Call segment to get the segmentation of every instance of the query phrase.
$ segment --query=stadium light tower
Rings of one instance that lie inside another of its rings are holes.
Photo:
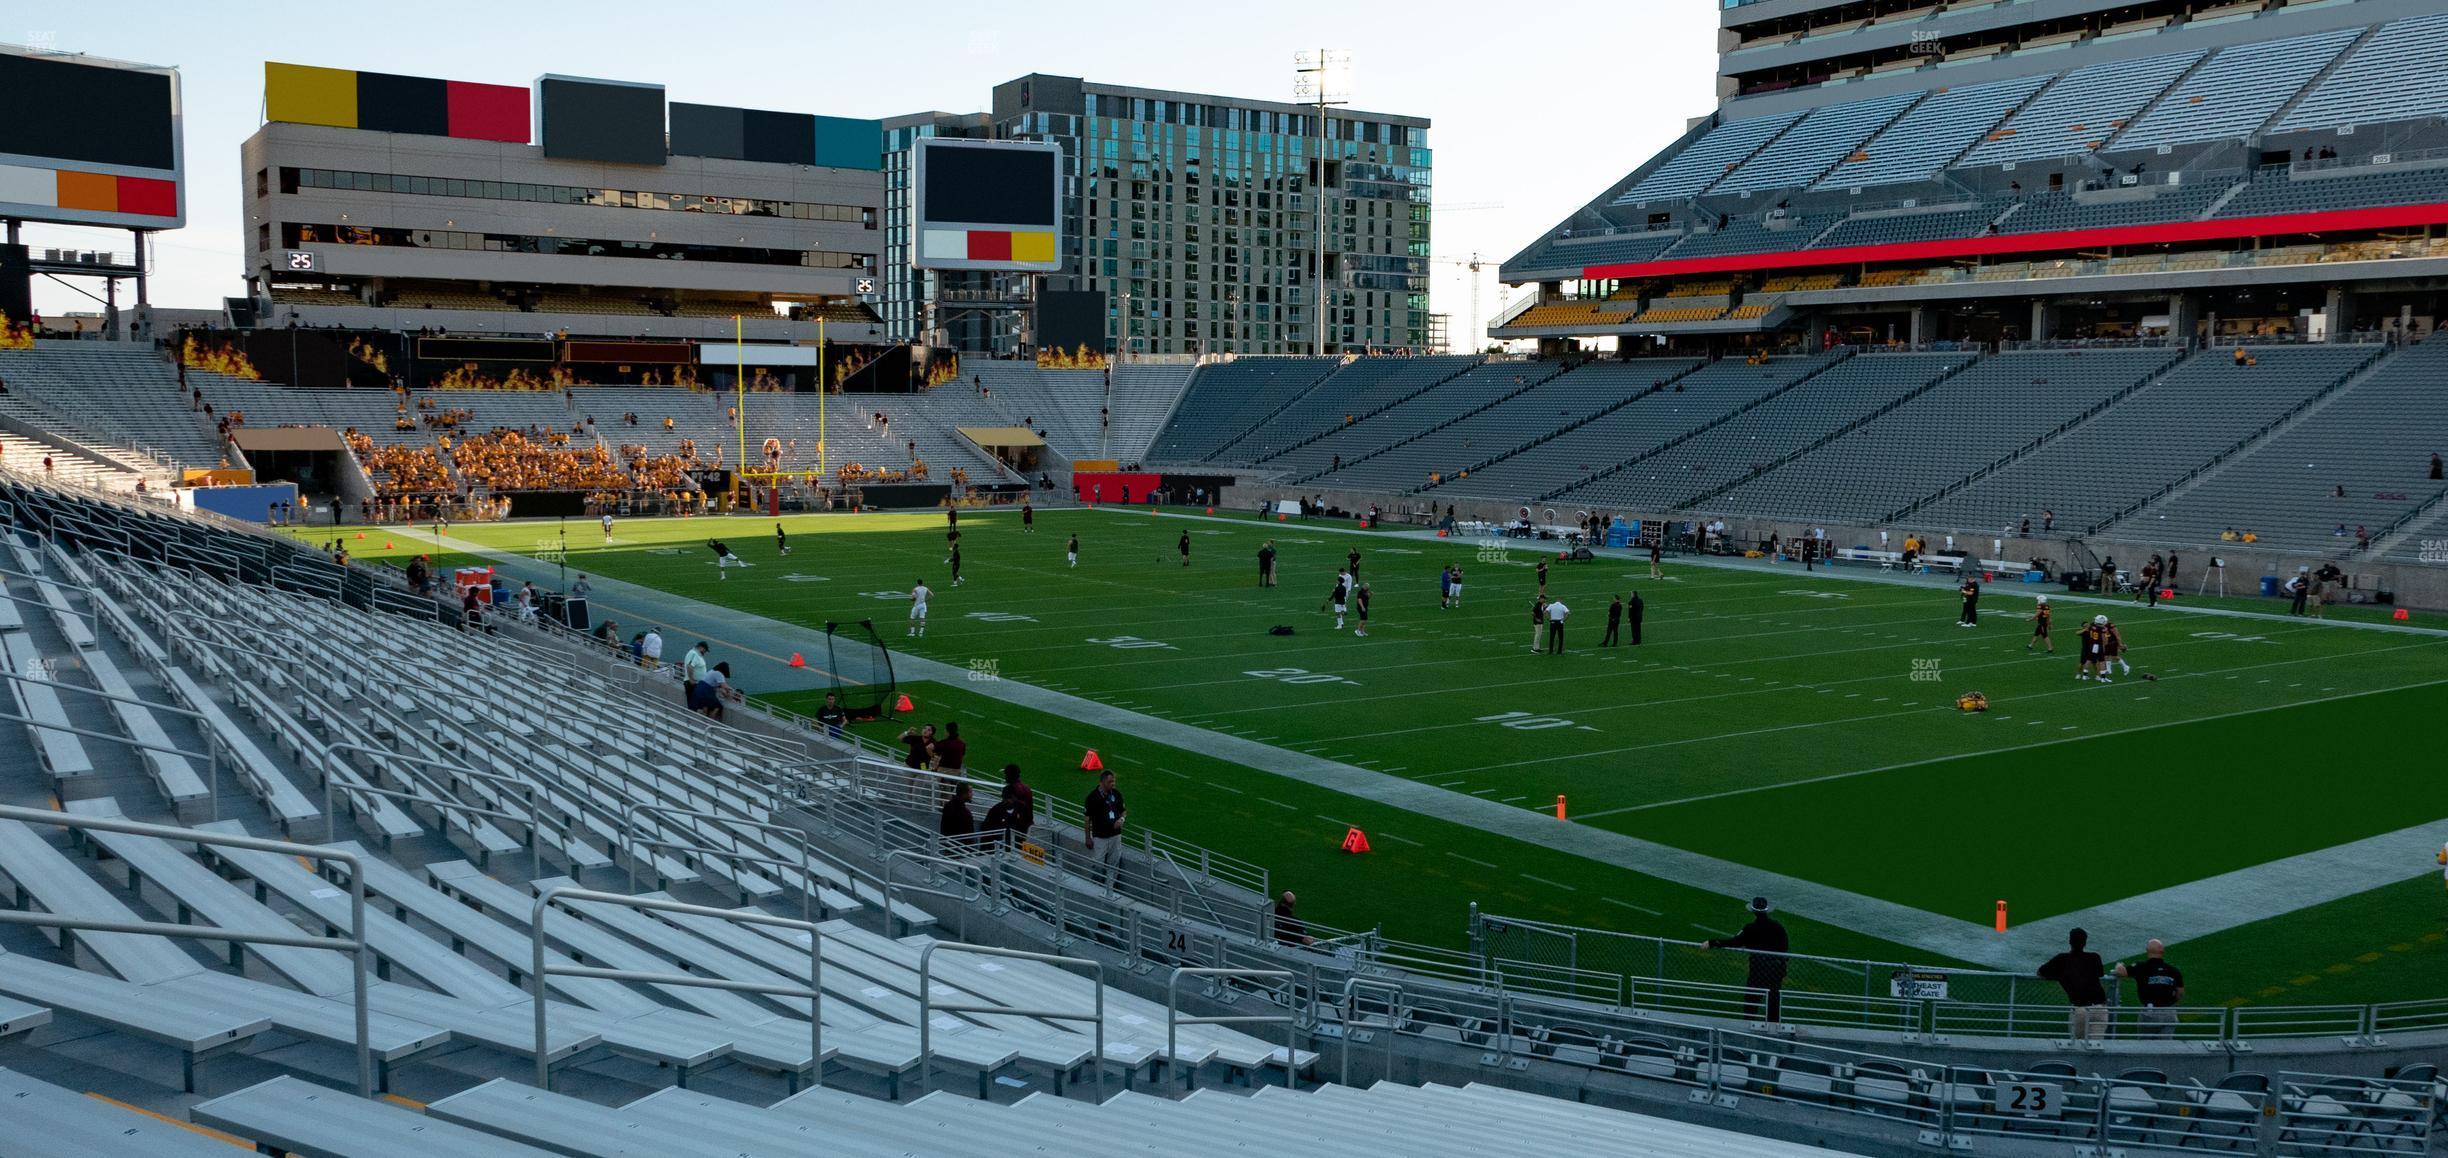
[[[1314,258],[1312,315],[1313,353],[1321,356],[1326,352],[1327,298],[1325,227],[1329,137],[1325,127],[1329,106],[1348,104],[1352,94],[1353,59],[1350,50],[1319,48],[1295,53],[1295,102],[1312,105],[1317,144],[1315,152],[1316,175],[1311,188]]]

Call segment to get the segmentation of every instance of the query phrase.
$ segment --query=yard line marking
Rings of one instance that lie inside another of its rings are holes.
[[[1382,831],[1375,835],[1380,839],[1391,840],[1416,847],[1425,847],[1421,842],[1401,837],[1397,835]]]
[[[1491,870],[1498,869],[1497,865],[1458,853],[1448,851],[1444,854],[1449,857],[1477,865]]]
[[[1242,795],[1246,794],[1242,790],[1226,785],[1219,783],[1211,782],[1211,786],[1236,795]]]
[[[1492,787],[1473,791],[1470,795],[1477,796],[1484,796],[1499,790],[1498,788]]]
[[[1600,897],[1601,901],[1646,914],[1652,916],[1663,916],[1662,912],[1611,897]]]
[[[1288,810],[1297,811],[1297,806],[1272,799],[1273,798],[1259,797],[1257,798],[1263,802]]]
[[[1521,878],[1535,883],[1569,892],[1578,892],[1576,887],[1549,880],[1526,873],[1519,873]]]
[[[1513,803],[1528,799],[1528,796],[1519,795],[1503,798],[1499,803]]]
[[[1693,922],[1690,926],[1706,932],[1713,933],[1723,937],[1731,937],[1735,935],[1731,932],[1703,925]]]
[[[1058,742],[1062,742],[1062,737],[1057,736],[1040,730],[1031,729],[1032,734],[1051,741]]]
[[[1191,778],[1189,775],[1167,768],[1158,767],[1157,770],[1186,780]]]

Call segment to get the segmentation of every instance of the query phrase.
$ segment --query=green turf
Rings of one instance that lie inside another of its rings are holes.
[[[1855,583],[1790,569],[1732,570],[1669,562],[1666,580],[1649,581],[1645,562],[1554,563],[1549,588],[1574,608],[1567,656],[1530,654],[1531,552],[1468,543],[1364,538],[1298,522],[1189,520],[1114,511],[1040,513],[1034,536],[1008,511],[963,518],[966,585],[948,585],[941,513],[790,519],[796,553],[776,559],[767,520],[624,522],[609,546],[592,526],[571,536],[572,566],[805,625],[872,617],[902,651],[1546,813],[1566,794],[1575,820],[1979,922],[1999,897],[2030,920],[2436,819],[2441,793],[2402,723],[2448,706],[2448,639],[2228,616],[2057,599],[2058,656],[2025,652],[2032,587],[1993,585],[1978,629],[1957,628],[1952,585]],[[978,767],[1019,757],[1048,790],[1086,789],[1070,769],[1091,745],[1131,773],[1134,818],[1271,866],[1320,921],[1454,943],[1466,901],[1521,915],[1684,937],[1731,924],[1722,899],[1484,833],[1385,809],[1292,780],[1000,703],[963,686],[912,692],[963,719]],[[2121,621],[2139,675],[2108,686],[2074,681],[2074,630],[2099,609]],[[1336,632],[1318,607],[1345,552],[1357,544],[1377,600],[1371,637]],[[1597,648],[1607,595],[1637,586],[1650,603],[1643,646]],[[1344,820],[1415,840],[1354,862],[1332,852]],[[907,589],[922,577],[937,591],[928,637],[901,634]],[[454,528],[481,545],[534,552],[534,526]],[[758,568],[719,582],[701,542],[721,536]],[[1440,610],[1434,578],[1448,560],[1466,568],[1466,606]],[[1796,948],[1821,953],[1874,952],[1866,939],[1815,929]],[[1270,536],[1282,550],[1280,588],[1257,588],[1253,552]],[[2400,942],[2430,927],[2385,917],[2372,934]],[[1988,714],[1956,712],[1954,696],[1975,689],[1992,698]],[[2201,992],[2254,999],[2267,980],[2239,990],[2202,978]],[[1080,568],[1063,565],[1065,534],[1083,538]],[[1189,531],[1193,565],[1182,567],[1174,543]],[[2350,971],[2321,1000],[2358,985]]]

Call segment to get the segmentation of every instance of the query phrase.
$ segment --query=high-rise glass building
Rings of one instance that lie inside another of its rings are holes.
[[[1125,354],[1304,353],[1315,349],[1322,294],[1326,351],[1425,350],[1434,342],[1428,300],[1432,160],[1425,118],[1329,109],[1321,134],[1314,107],[1103,84],[1033,73],[995,87],[990,114],[923,114],[887,120],[884,316],[894,338],[937,342],[972,352],[1014,353],[1032,343],[1025,304],[1036,290],[1101,294],[1107,349]],[[1032,282],[1020,275],[938,274],[910,268],[909,154],[916,139],[930,135],[1054,141],[1064,148],[1065,269]],[[1313,225],[1321,191],[1326,229],[1322,267]]]

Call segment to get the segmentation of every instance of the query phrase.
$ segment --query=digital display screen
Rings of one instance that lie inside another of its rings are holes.
[[[539,81],[544,152],[547,157],[618,163],[661,165],[666,162],[664,90],[660,86],[638,85],[548,76]]]
[[[1020,228],[1050,229],[1056,226],[1055,175],[1059,151],[1051,148],[1021,149],[940,140],[927,142],[920,217],[927,222]]]
[[[165,73],[0,53],[0,111],[0,152],[84,164],[174,170],[177,166],[172,79]]]

